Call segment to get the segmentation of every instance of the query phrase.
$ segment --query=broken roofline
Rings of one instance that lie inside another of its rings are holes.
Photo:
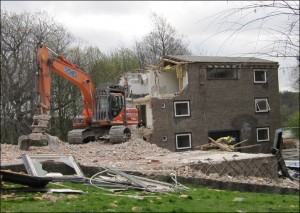
[[[278,64],[278,62],[259,58],[251,57],[236,57],[216,56],[199,56],[179,55],[167,55],[162,58],[162,60],[157,64],[159,65],[164,61],[165,61],[176,64],[193,63],[273,63]]]

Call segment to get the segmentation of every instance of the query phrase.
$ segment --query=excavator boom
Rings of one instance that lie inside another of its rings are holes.
[[[41,100],[39,106],[41,109],[41,114],[50,114],[50,99],[51,81],[51,77],[50,72],[52,71],[59,75],[78,87],[82,94],[83,98],[83,102],[84,108],[86,112],[87,118],[90,123],[92,118],[93,96],[95,87],[89,75],[68,61],[62,56],[56,55],[58,57],[50,58],[49,51],[55,53],[45,45],[41,45],[37,52],[38,70],[38,93]]]
[[[131,136],[130,130],[125,125],[134,125],[138,124],[138,111],[134,108],[126,108],[126,102],[124,90],[113,86],[97,92],[90,76],[84,71],[64,58],[63,56],[58,55],[45,45],[41,45],[37,51],[38,73],[37,71],[38,91],[38,101],[37,99],[38,114],[33,117],[34,121],[32,125],[32,133],[28,135],[23,135],[19,137],[18,142],[19,147],[24,150],[28,149],[30,141],[35,140],[45,140],[53,148],[58,148],[59,138],[46,134],[48,123],[51,117],[50,113],[51,93],[51,71],[72,83],[81,91],[83,104],[84,108],[81,116],[76,117],[72,126],[83,127],[86,129],[77,129],[73,130],[68,133],[68,139],[69,143],[80,143],[94,140],[98,137],[104,134],[111,133],[112,143],[117,143],[125,141]],[[50,57],[51,52],[56,57]]]

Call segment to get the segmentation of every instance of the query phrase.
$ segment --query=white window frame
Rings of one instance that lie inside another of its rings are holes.
[[[262,127],[260,128],[256,128],[256,134],[257,142],[270,141],[270,132],[269,127]],[[267,130],[267,138],[265,139],[259,139],[258,136],[258,132],[261,130]]]
[[[254,69],[253,75],[254,79],[254,83],[266,83],[267,81],[267,70],[265,69]],[[264,73],[264,79],[266,80],[262,81],[257,81],[255,77],[255,72],[258,71],[263,71]]]
[[[186,117],[190,116],[190,105],[189,101],[174,101],[174,113],[175,117]],[[179,115],[176,114],[176,104],[182,104],[183,103],[187,103],[188,114],[187,112],[187,114]]]
[[[268,98],[255,98],[255,112],[259,112],[257,113],[264,112],[269,112],[271,109],[268,102]],[[262,111],[259,106],[258,101],[265,101],[266,103],[266,107],[267,107],[266,109],[262,109]]]
[[[192,133],[179,133],[181,134],[177,134],[175,135],[176,141],[176,148],[177,150],[186,149],[190,149],[192,147],[191,134]],[[178,147],[178,136],[189,136],[189,146],[187,147]]]

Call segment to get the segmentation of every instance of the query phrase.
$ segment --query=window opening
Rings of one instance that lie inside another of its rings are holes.
[[[191,148],[191,133],[188,133],[184,134],[176,134],[176,149],[187,149]]]
[[[267,82],[266,75],[266,70],[254,70],[254,83],[265,83]]]
[[[123,97],[121,96],[112,94],[111,97],[111,110],[112,116],[113,118],[119,115],[119,114],[123,107]]]
[[[271,140],[269,138],[269,127],[264,127],[262,128],[258,128],[256,129],[257,135],[257,142],[267,141]]]
[[[268,105],[268,100],[267,98],[263,98],[261,99],[255,99],[255,112],[267,112],[271,110],[269,104]]]
[[[237,69],[229,68],[207,68],[206,73],[207,80],[208,79],[237,79]]]
[[[218,130],[214,131],[209,131],[208,133],[208,137],[212,138],[212,139],[216,140],[222,137],[226,137],[228,136],[232,137],[233,140],[231,145],[233,145],[239,142],[240,140],[240,131],[238,130]],[[208,142],[210,142],[209,139]],[[238,146],[239,148],[239,145]]]
[[[174,107],[175,117],[179,117],[190,116],[189,101],[180,101],[178,102],[174,102]]]
[[[137,77],[138,78],[134,78],[130,79],[130,83],[133,84],[139,84],[140,83],[140,79]]]
[[[42,176],[57,177],[64,177],[69,178],[80,177],[84,177],[84,175],[77,163],[75,161],[72,155],[68,154],[22,154],[22,158],[23,160],[28,174],[35,176],[44,177]]]

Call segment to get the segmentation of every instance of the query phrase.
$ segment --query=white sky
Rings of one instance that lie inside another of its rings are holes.
[[[217,23],[211,23],[206,18],[216,13],[235,6],[241,6],[241,2],[237,1],[1,1],[1,8],[8,11],[21,12],[26,11],[30,12],[45,11],[58,23],[62,24],[71,33],[84,39],[89,45],[98,46],[102,52],[106,52],[115,48],[121,45],[129,47],[133,44],[134,40],[139,40],[152,29],[150,17],[151,13],[154,12],[167,19],[167,22],[176,29],[178,33],[184,35],[189,44],[189,47],[195,55],[224,56],[245,56],[240,53],[250,52],[259,49],[261,44],[256,44],[257,36],[257,32],[248,31],[240,34],[236,37],[228,42],[220,49],[220,47],[227,37],[223,34],[212,38],[204,42],[209,37],[217,32]],[[289,76],[289,74],[284,67],[297,65],[296,59],[289,59],[289,61],[276,58],[266,58],[280,63],[279,78],[279,84],[280,90],[291,90]]]

